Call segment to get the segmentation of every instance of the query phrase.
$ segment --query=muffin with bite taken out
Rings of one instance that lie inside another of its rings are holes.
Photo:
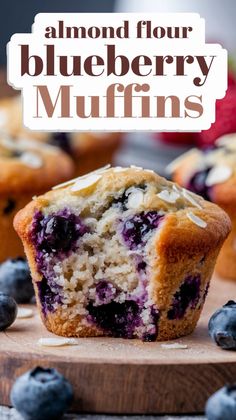
[[[57,186],[51,191],[35,199],[16,215],[14,225],[23,242],[31,270],[38,306],[43,322],[49,330],[59,335],[84,337],[99,336],[108,336],[126,338],[137,338],[148,341],[173,339],[191,333],[196,325],[204,303],[217,256],[222,245],[230,230],[230,220],[226,213],[217,206],[204,200],[192,193],[183,192],[177,185],[164,179],[152,171],[136,167],[124,168],[118,167],[112,168],[106,167],[81,177]]]

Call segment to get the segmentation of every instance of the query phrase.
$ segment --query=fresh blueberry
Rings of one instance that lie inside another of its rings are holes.
[[[216,311],[211,317],[209,321],[208,327],[209,333],[211,337],[216,343],[219,346],[223,349],[236,350],[236,302],[230,300],[221,308]]]
[[[232,385],[227,385],[220,389],[209,398],[206,404],[205,412],[208,420],[236,420],[236,384]]]
[[[34,291],[31,278],[29,267],[26,261],[22,258],[16,258],[7,260],[0,265],[0,291],[7,294],[11,296],[15,299],[17,303],[29,303],[31,299],[34,295]]]
[[[163,215],[159,215],[157,211],[150,211],[148,212],[142,212],[133,216],[128,218],[125,222],[123,226],[122,233],[125,243],[129,246],[130,249],[135,249],[141,244],[145,244],[145,236],[151,231],[158,227],[159,223],[163,219]]]
[[[25,420],[57,420],[61,418],[64,413],[69,407],[73,398],[73,392],[72,387],[68,381],[55,369],[45,369],[37,366],[35,369],[28,371],[16,380],[12,388],[10,396],[12,404]]]
[[[195,308],[199,300],[200,296],[200,286],[201,282],[199,273],[194,276],[188,276],[182,284],[179,289],[175,294],[172,302],[172,306],[167,315],[169,320],[179,319],[183,318],[187,309],[190,307],[193,309]]]
[[[15,320],[17,315],[17,305],[14,299],[10,296],[1,292],[0,293],[0,331],[4,330],[10,326]]]
[[[34,217],[33,227],[32,232],[32,238],[38,251],[42,251],[46,253],[56,253],[61,252],[65,253],[71,250],[78,239],[80,237],[87,232],[87,228],[84,226],[79,217],[65,209],[63,211],[46,216],[44,216],[41,212],[37,212]]]
[[[212,168],[210,166],[209,168],[196,172],[192,177],[189,182],[187,186],[188,189],[197,194],[201,195],[204,199],[209,200],[210,200],[210,188],[206,186],[205,182],[209,172]]]

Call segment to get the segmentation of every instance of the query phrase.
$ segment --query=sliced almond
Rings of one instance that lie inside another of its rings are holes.
[[[38,340],[38,344],[42,346],[49,347],[58,347],[72,345],[78,345],[78,344],[77,340],[73,338],[55,337],[48,337],[46,338],[41,338]]]
[[[233,171],[232,170],[229,166],[222,165],[218,165],[214,167],[213,167],[208,174],[207,179],[206,177],[205,183],[207,187],[213,186],[213,185],[225,182],[225,181],[231,177]]]
[[[128,169],[127,167],[121,167],[117,166],[117,167],[112,168],[113,172],[117,173],[125,171],[129,170]]]
[[[174,191],[162,190],[161,192],[156,195],[162,200],[172,204],[175,203],[178,198],[180,198],[180,194],[178,192]]]
[[[183,188],[182,191],[182,195],[183,193],[184,198],[186,198],[191,204],[199,209],[203,209],[202,208],[201,206],[193,196],[193,195],[189,193],[186,189]]]
[[[98,174],[93,174],[83,179],[81,179],[77,180],[75,184],[71,187],[71,191],[74,192],[76,192],[84,190],[92,186],[95,186],[102,176]]]
[[[229,134],[222,136],[216,140],[216,145],[223,146],[224,146],[229,149],[234,150],[236,149],[236,133],[232,133],[230,134]]]
[[[155,171],[150,169],[144,169],[145,172],[148,172],[152,174],[155,174]]]
[[[33,310],[29,308],[18,308],[17,317],[18,319],[29,318],[33,317]]]
[[[165,349],[187,349],[188,347],[187,345],[180,343],[168,343],[164,344],[161,344],[161,347]]]
[[[127,202],[128,208],[133,209],[138,209],[143,203],[144,199],[144,195],[142,191],[141,190],[137,190],[135,191],[129,195],[128,200],[128,204]]]
[[[36,169],[42,167],[43,163],[43,159],[38,154],[31,152],[24,152],[19,158],[20,161],[31,168]]]
[[[206,222],[199,217],[193,213],[192,212],[188,212],[187,215],[188,219],[192,221],[193,223],[202,228],[206,228],[207,224]]]

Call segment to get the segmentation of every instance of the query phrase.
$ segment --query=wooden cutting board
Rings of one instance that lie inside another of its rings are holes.
[[[219,279],[215,275],[213,279],[211,289],[202,315],[197,328],[192,335],[174,341],[188,345],[186,349],[164,349],[160,343],[143,343],[137,340],[128,340],[107,338],[79,339],[77,346],[53,347],[42,347],[37,343],[40,337],[54,336],[45,330],[34,306],[34,317],[26,319],[19,319],[5,332],[0,334],[0,404],[9,405],[9,393],[15,378],[27,370],[38,365],[57,368],[73,384],[75,395],[74,409],[85,412],[118,413],[191,413],[203,411],[206,400],[215,391],[226,383],[236,381],[236,352],[222,350],[215,345],[208,336],[207,323],[210,316],[214,311],[228,300],[236,297],[236,283]]]

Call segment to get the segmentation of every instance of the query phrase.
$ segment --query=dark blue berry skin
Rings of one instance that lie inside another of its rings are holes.
[[[69,407],[73,398],[73,392],[72,387],[68,381],[55,369],[45,369],[37,366],[36,368],[28,372],[17,378],[12,388],[10,396],[12,404],[25,420],[59,420]]]
[[[55,132],[57,133],[53,133],[50,140],[50,144],[51,144],[59,148],[69,155],[73,155],[73,151],[71,143],[70,135],[68,133],[60,132]]]
[[[200,296],[200,286],[201,282],[199,273],[194,276],[188,276],[182,284],[179,289],[175,294],[172,303],[172,308],[169,310],[167,315],[169,320],[182,319],[186,312],[189,307],[193,309],[195,308],[199,300]]]
[[[53,312],[54,310],[54,306],[53,306],[57,301],[57,303],[61,303],[61,301],[60,297],[58,293],[54,293],[51,288],[46,279],[47,278],[43,278],[40,282],[37,282],[37,284],[39,292],[39,297],[41,302],[43,314],[46,316],[48,311],[49,312]],[[57,289],[61,288],[57,285]]]
[[[216,343],[219,346],[223,349],[230,350],[236,350],[236,303],[233,301],[228,301],[224,306],[216,311],[212,316],[209,321],[208,327],[209,333],[211,337]]]
[[[34,295],[34,291],[31,278],[29,267],[26,261],[22,258],[18,258],[16,259],[10,259],[6,261],[0,265],[0,291],[7,294],[11,296],[15,299],[17,303],[29,303],[31,299]]]
[[[134,301],[131,300],[120,303],[114,301],[110,303],[97,306],[94,306],[91,302],[87,307],[87,309],[93,322],[99,327],[103,329],[108,335],[115,337],[128,338],[132,338],[135,327],[140,324],[139,308],[138,304]]]
[[[116,296],[117,292],[114,287],[111,283],[104,280],[101,280],[96,286],[96,292],[97,298],[100,302],[102,304],[107,304],[111,302]]]
[[[136,249],[140,245],[145,245],[145,236],[151,231],[158,227],[160,222],[164,218],[156,211],[151,211],[147,212],[142,212],[131,217],[126,220],[123,226],[122,233],[125,242],[131,250]]]
[[[236,384],[230,386],[226,386],[220,389],[209,398],[206,404],[205,412],[208,420],[236,420]]]
[[[2,331],[9,327],[15,320],[17,315],[17,305],[14,299],[10,296],[0,292],[0,331]]]
[[[58,254],[59,253],[67,253],[73,249],[77,240],[87,232],[87,228],[82,223],[79,217],[69,211],[69,210],[65,209],[63,211],[46,216],[44,216],[41,212],[37,212],[34,217],[32,233],[32,239],[38,252]]]

